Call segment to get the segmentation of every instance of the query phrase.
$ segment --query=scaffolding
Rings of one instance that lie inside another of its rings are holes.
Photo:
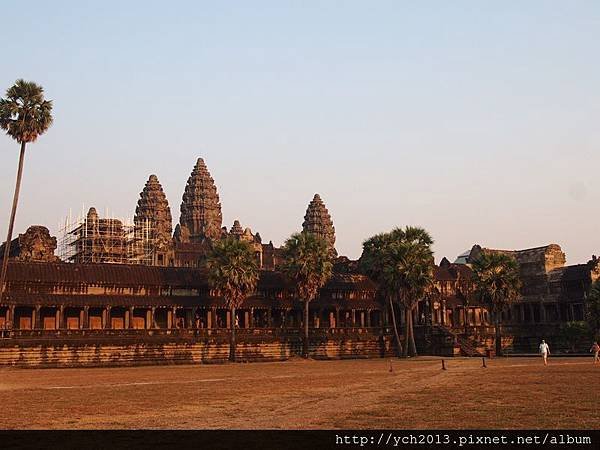
[[[58,249],[60,259],[66,262],[79,263],[99,263],[140,264],[151,265],[154,261],[154,249],[152,243],[153,231],[151,222],[147,220],[138,221],[134,224],[132,220],[115,218],[100,218],[93,207],[86,214],[82,212],[77,218],[73,218],[70,212],[59,226],[59,236]]]

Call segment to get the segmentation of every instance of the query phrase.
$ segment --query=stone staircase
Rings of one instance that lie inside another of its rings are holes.
[[[436,332],[443,335],[448,340],[452,340],[454,344],[455,354],[457,350],[461,356],[477,357],[481,357],[485,356],[476,346],[474,342],[469,339],[464,338],[455,333],[448,328],[442,325],[434,325],[430,328]]]

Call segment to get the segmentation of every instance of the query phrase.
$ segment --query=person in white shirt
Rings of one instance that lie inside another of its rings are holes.
[[[542,356],[544,364],[546,367],[548,365],[547,360],[548,355],[550,354],[550,350],[548,345],[545,341],[543,339],[539,347],[539,350]]]

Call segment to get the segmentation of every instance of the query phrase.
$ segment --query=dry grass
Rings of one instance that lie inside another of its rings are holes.
[[[590,359],[569,358],[553,359],[550,366],[544,367],[536,357],[489,360],[487,369],[481,368],[481,359],[449,359],[447,371],[442,371],[440,361],[431,357],[413,360],[393,360],[394,372],[389,372],[390,360],[294,361],[271,363],[93,369],[0,370],[0,427],[5,428],[237,428],[245,429],[268,428],[451,428],[596,428],[600,422],[600,365],[593,366]]]

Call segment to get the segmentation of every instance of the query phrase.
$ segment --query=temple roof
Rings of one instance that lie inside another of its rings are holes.
[[[168,245],[172,236],[172,216],[168,202],[161,185],[156,175],[151,174],[140,195],[137,205],[134,220],[136,227],[140,232],[144,232],[143,236],[156,243],[159,247]]]
[[[325,205],[318,194],[315,194],[312,201],[308,205],[302,226],[304,232],[312,233],[324,239],[333,252],[336,257],[337,253],[335,249],[335,229],[330,215]]]
[[[184,242],[188,239],[193,242],[197,242],[206,238],[215,240],[221,238],[222,217],[221,206],[216,186],[202,158],[199,158],[187,182],[183,196],[181,207],[181,213],[180,222],[182,230],[180,236],[184,237]]]

